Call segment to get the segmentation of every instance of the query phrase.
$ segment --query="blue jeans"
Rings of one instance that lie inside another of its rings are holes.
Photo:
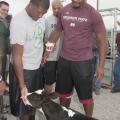
[[[116,58],[114,68],[113,74],[114,76],[114,87],[112,88],[119,90],[120,90],[120,52]]]
[[[100,91],[101,87],[101,80],[98,80],[96,76],[97,64],[98,66],[99,58],[99,54],[98,50],[94,50],[93,53],[93,70],[94,68],[93,72],[94,71],[93,84],[93,89],[96,91]]]

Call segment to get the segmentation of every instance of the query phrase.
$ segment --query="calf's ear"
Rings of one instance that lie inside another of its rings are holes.
[[[58,93],[54,92],[52,93],[49,94],[49,95],[51,99],[57,99],[58,97]]]
[[[54,99],[58,98],[58,94],[55,92],[49,93],[45,91],[42,92],[42,96],[43,96],[50,99]]]

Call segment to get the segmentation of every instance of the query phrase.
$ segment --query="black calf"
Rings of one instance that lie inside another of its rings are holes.
[[[51,100],[52,99],[56,98],[56,94],[52,93],[54,94],[50,94],[43,92],[42,94],[32,93],[32,94],[28,96],[28,99],[32,106],[36,108],[42,108],[43,111],[47,119],[48,120],[96,120],[98,119],[91,118],[84,115],[74,110],[65,108],[66,107],[63,107],[60,105],[56,103]]]
[[[42,104],[42,108],[47,119],[48,120],[96,120],[98,119],[91,118],[84,115],[78,112],[71,109],[68,109],[64,107],[62,107],[58,104],[52,101],[50,101],[48,102],[43,105]]]

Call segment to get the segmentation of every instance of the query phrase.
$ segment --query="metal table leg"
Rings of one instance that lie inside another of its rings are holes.
[[[0,120],[7,120],[6,116],[5,118],[4,115],[4,107],[3,100],[3,96],[0,96]]]

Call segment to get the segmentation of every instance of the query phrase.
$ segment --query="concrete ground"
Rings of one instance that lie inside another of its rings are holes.
[[[110,90],[108,89],[101,89],[101,94],[99,95],[95,95],[94,93],[94,112],[93,117],[94,117],[100,120],[120,120],[120,93],[110,93]],[[73,108],[80,111],[81,113],[85,113],[83,111],[83,107],[78,105],[80,104],[79,103],[77,98],[75,94],[73,97],[73,100],[71,106]]]
[[[120,120],[120,93],[113,93],[115,94],[110,93],[110,90],[108,89],[101,89],[101,94],[99,95],[95,95],[94,93],[94,112],[93,117],[94,117],[100,120]],[[75,92],[72,98],[71,108],[72,108],[82,113],[84,113],[82,105],[80,105],[76,94]],[[45,120],[44,116],[40,113],[38,111],[36,118],[36,120]],[[18,119],[9,114],[8,116],[7,114],[7,120],[18,120]],[[5,98],[5,100],[8,104],[8,99]]]

